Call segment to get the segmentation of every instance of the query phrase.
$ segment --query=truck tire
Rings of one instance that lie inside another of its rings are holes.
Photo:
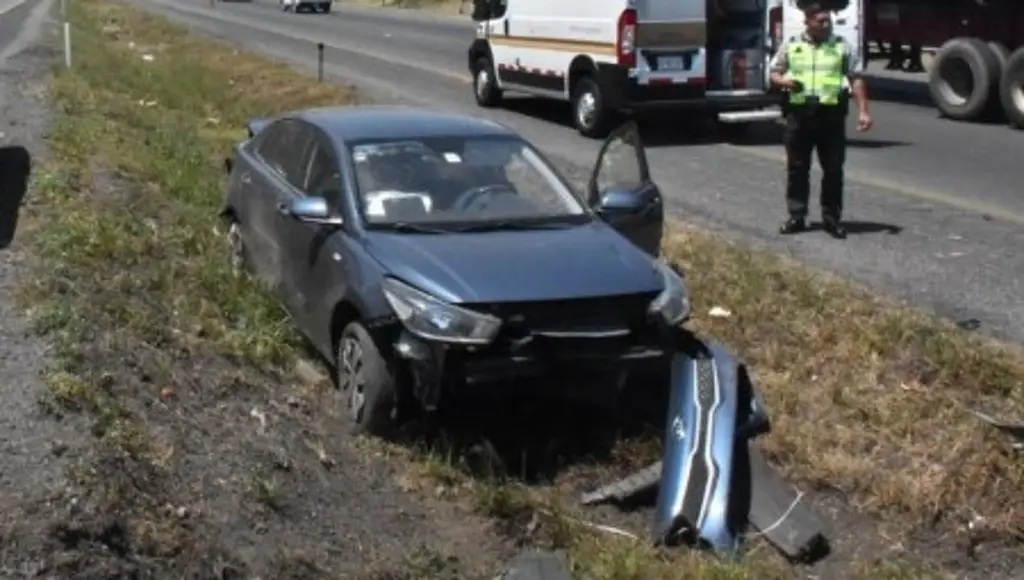
[[[961,121],[970,121],[982,118],[998,104],[997,98],[1000,67],[998,58],[992,49],[983,41],[976,38],[955,38],[946,42],[937,53],[929,74],[929,87],[932,98],[940,112],[948,118]]]
[[[573,125],[581,135],[592,138],[601,139],[606,138],[611,129],[614,112],[605,107],[605,100],[598,82],[591,75],[585,75],[578,79],[572,89],[571,98]]]
[[[1000,84],[1000,93],[1002,108],[1011,125],[1019,129],[1024,129],[1024,47],[1017,49],[1008,59],[1004,68]]]
[[[1005,67],[1011,53],[1005,45],[999,42],[991,41],[987,43],[989,47],[995,55],[1000,65],[1000,74]]]

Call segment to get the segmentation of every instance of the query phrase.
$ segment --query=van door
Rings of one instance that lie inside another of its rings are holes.
[[[706,81],[706,51],[707,37],[706,0],[636,0],[632,2],[636,12],[637,82],[641,85],[678,84],[705,85]]]
[[[763,94],[767,89],[765,70],[767,66],[770,43],[769,11],[773,3],[768,0],[711,0],[712,10],[708,17],[709,35],[708,50],[709,76],[709,95],[719,95],[738,96]]]
[[[863,0],[828,0],[819,2],[833,13],[833,33],[846,41],[852,49],[856,61],[860,62],[862,67],[865,65],[864,52]],[[783,11],[783,40],[788,41],[801,35],[805,28],[805,18],[800,6],[806,3],[806,0],[784,0]]]

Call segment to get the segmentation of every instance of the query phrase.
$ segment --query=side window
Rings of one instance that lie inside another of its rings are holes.
[[[312,132],[304,127],[299,121],[287,119],[275,122],[263,131],[262,138],[257,146],[257,153],[264,163],[294,186],[301,188],[303,184],[305,165],[305,154],[312,136]]]
[[[314,138],[310,153],[308,168],[305,183],[303,189],[309,195],[324,197],[332,208],[336,209],[340,206],[341,196],[341,178],[340,167],[333,146],[323,134],[317,134]]]

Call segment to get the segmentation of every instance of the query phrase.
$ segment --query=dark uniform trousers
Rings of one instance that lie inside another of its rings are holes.
[[[784,140],[787,156],[787,206],[791,218],[803,219],[807,218],[810,189],[810,173],[812,152],[816,150],[823,177],[821,183],[820,202],[823,219],[840,221],[843,207],[843,171],[846,147],[846,120],[848,105],[844,103],[839,105],[791,105],[787,107]]]

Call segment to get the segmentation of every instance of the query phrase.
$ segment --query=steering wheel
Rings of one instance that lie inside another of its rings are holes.
[[[452,204],[450,208],[460,211],[465,211],[475,202],[481,197],[499,194],[510,194],[517,195],[516,191],[506,184],[495,183],[471,188],[465,191],[458,196]]]

